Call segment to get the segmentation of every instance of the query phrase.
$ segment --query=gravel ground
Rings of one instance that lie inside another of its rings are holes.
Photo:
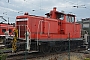
[[[69,56],[68,53],[64,53],[64,54],[50,55],[50,56],[46,56],[46,57],[39,57],[39,58],[27,59],[27,60],[69,60]],[[87,53],[74,53],[74,52],[70,52],[70,60],[84,60],[85,58],[90,58],[90,53],[88,54]],[[89,51],[90,52],[90,51]]]

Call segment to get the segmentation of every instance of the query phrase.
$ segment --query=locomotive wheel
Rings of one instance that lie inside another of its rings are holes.
[[[50,53],[51,49],[49,46],[45,46],[43,47],[42,48],[42,52],[45,54]]]
[[[62,47],[55,47],[55,52],[59,53],[62,49]]]

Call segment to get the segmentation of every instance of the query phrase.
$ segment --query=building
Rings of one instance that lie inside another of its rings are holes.
[[[82,29],[87,31],[90,36],[90,18],[84,18],[86,19],[82,19],[81,23],[82,25]]]

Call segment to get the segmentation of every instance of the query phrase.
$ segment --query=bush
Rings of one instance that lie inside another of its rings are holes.
[[[90,60],[90,58],[86,58],[83,60]]]
[[[6,54],[1,54],[0,56],[0,60],[6,60],[7,56]]]

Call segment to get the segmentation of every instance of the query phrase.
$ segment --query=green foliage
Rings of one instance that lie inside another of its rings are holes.
[[[7,56],[6,54],[1,54],[0,56],[0,60],[6,60]]]
[[[86,58],[83,60],[90,60],[90,58]]]

